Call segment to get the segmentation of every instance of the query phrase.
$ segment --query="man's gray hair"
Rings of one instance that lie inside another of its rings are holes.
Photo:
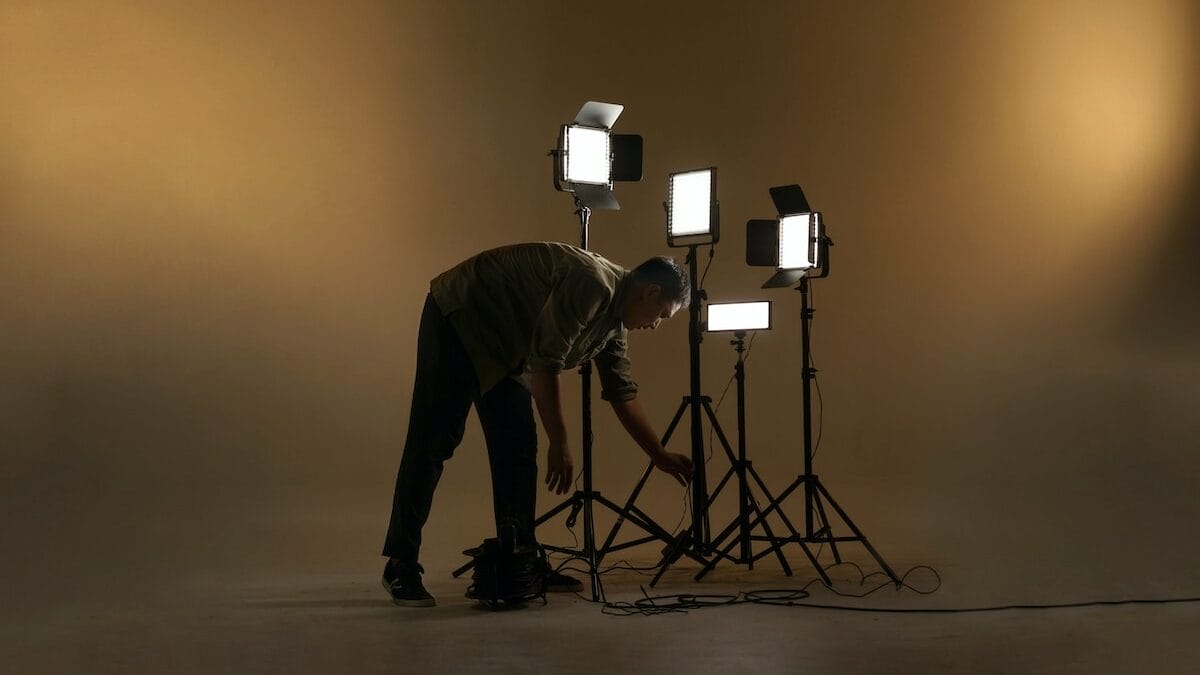
[[[664,297],[670,300],[678,302],[684,307],[690,305],[691,287],[687,272],[681,268],[673,258],[665,256],[655,256],[645,261],[633,270],[632,275],[635,281],[660,285],[663,290]]]

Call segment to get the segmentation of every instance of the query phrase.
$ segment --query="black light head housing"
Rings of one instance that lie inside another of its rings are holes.
[[[643,177],[643,158],[644,144],[642,135],[632,134],[611,134],[610,139],[612,154],[612,181],[617,182],[640,182]]]
[[[573,123],[561,125],[556,148],[549,152],[554,160],[554,184],[556,190],[573,193],[580,206],[595,209],[619,210],[620,206],[612,191],[614,182],[636,182],[642,180],[643,140],[639,134],[611,134],[611,128],[623,110],[623,106],[617,104],[589,101],[582,106]],[[607,144],[607,167],[595,180],[572,180],[568,178],[569,135],[572,130],[603,133]]]
[[[777,210],[778,218],[770,220],[756,219],[747,222],[746,263],[751,266],[775,267],[778,271],[763,284],[762,288],[777,288],[795,286],[803,277],[818,278],[828,276],[828,247],[833,244],[824,233],[824,225],[821,213],[813,211],[801,187],[794,184],[769,188],[769,192]],[[780,268],[780,222],[784,217],[809,214],[815,234],[811,242],[817,265],[803,268]]]
[[[812,211],[801,187],[797,184],[769,188],[769,192],[774,203],[778,214],[782,216],[804,213],[811,213]]]
[[[753,219],[747,222],[746,229],[746,265],[760,267],[778,267],[778,220]]]

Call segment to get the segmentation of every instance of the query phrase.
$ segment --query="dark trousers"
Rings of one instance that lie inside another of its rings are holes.
[[[484,432],[490,464],[497,532],[513,532],[521,542],[533,542],[533,526],[536,497],[537,441],[530,394],[517,382],[507,377],[481,397],[474,368],[452,324],[443,315],[431,296],[427,297],[419,327],[415,381],[407,436],[396,482],[391,518],[382,554],[417,569],[421,535],[444,464],[461,442],[469,409],[474,404]]]

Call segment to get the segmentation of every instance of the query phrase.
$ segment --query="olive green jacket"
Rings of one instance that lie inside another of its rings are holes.
[[[636,398],[638,387],[632,379],[627,350],[628,331],[621,322],[621,308],[630,283],[630,272],[590,251],[561,243],[541,242],[506,246],[479,253],[431,280],[430,291],[439,308],[455,328],[475,368],[482,395],[505,377],[514,377],[528,386],[527,373],[537,371],[556,373],[595,359],[605,401],[624,401]]]

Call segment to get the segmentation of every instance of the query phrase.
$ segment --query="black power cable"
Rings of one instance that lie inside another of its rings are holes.
[[[680,594],[651,596],[641,587],[643,597],[633,601],[613,601],[601,603],[601,613],[617,616],[641,615],[646,616],[667,613],[686,613],[693,610],[743,604],[752,604],[871,613],[922,614],[952,614],[1031,610],[1046,610],[1109,606],[1200,603],[1200,597],[1156,598],[1135,598],[1036,604],[1027,603],[951,608],[893,608],[827,604],[804,601],[812,597],[808,589],[821,580],[816,578],[800,589],[767,589],[739,592],[735,594]],[[910,568],[901,578],[901,587],[923,595],[933,594],[940,587],[941,577],[931,566],[920,565]],[[919,570],[927,570],[933,574],[937,583],[932,589],[917,588],[907,582],[908,576]],[[889,579],[861,593],[851,593],[828,586],[824,589],[842,597],[863,598],[894,584]],[[850,565],[860,571],[859,585],[865,585],[869,578],[885,575],[881,572],[861,576],[861,569],[853,563],[844,562],[826,567],[826,571],[842,565]],[[584,601],[593,602],[580,595]]]

